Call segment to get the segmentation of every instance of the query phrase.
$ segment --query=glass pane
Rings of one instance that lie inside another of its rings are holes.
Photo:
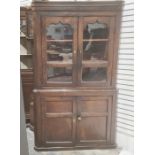
[[[32,62],[32,56],[27,55],[29,56],[27,56],[23,55],[25,56],[21,56],[20,61],[21,69],[32,69],[32,65],[33,67]]]
[[[84,31],[83,33],[84,39],[107,39],[108,37],[108,29],[106,24],[100,23],[97,21],[94,23],[86,25],[85,29],[84,27]]]
[[[101,41],[87,41],[83,42],[83,60],[107,60],[107,42]]]
[[[73,35],[73,31],[72,27],[68,24],[65,24],[59,23],[57,24],[50,24],[47,28],[47,34],[46,32],[47,40],[47,57],[48,61],[72,61],[72,48],[73,41],[72,43]]]
[[[72,61],[72,42],[48,42],[47,45],[47,53],[48,61]]]
[[[55,67],[48,67],[47,76],[48,81],[59,82],[71,82],[72,80],[72,68],[70,67],[61,67],[63,68]]]
[[[52,24],[48,25],[47,29],[45,30],[47,30],[46,34],[47,38],[47,40],[61,40],[72,39],[73,37],[73,30],[71,26],[72,25],[59,23],[57,24]]]
[[[89,24],[84,28],[83,37],[84,37],[83,42],[83,60],[107,60],[107,49],[108,33],[108,29],[106,24],[100,23],[97,20],[95,23]]]
[[[99,67],[97,68],[92,68],[86,67],[88,68],[83,68],[82,71],[82,80],[85,81],[101,81],[106,80],[107,73],[106,68]]]

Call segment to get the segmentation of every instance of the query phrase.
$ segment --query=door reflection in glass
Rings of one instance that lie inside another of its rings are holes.
[[[83,68],[82,73],[82,80],[86,82],[89,81],[97,81],[95,82],[100,81],[106,80],[107,73],[106,68],[99,67],[95,68],[91,68],[87,67],[88,68]]]
[[[97,23],[89,24],[84,28],[83,37],[83,59],[86,60],[90,60],[94,59],[99,60],[106,60],[107,58],[107,52],[106,54],[107,48],[108,32],[108,28],[106,24],[101,24],[103,23],[95,22]]]
[[[47,57],[48,61],[72,61],[72,48],[73,30],[71,26],[72,25],[59,23],[57,24],[50,24],[47,28],[46,36],[47,40]]]
[[[72,39],[73,37],[73,30],[71,26],[72,25],[67,24],[63,24],[59,22],[58,24],[52,24],[48,25],[46,29],[47,31],[46,30],[46,35],[47,39],[56,40],[61,40]]]
[[[56,82],[71,82],[72,80],[72,68],[70,67],[60,67],[62,68],[56,67],[49,67],[47,73],[47,80],[53,82],[51,81]]]

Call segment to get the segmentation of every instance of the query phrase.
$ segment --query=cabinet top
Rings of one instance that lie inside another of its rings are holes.
[[[122,6],[123,2],[122,0],[118,0],[118,1],[86,1],[33,1],[32,6],[33,11],[37,10],[37,11],[41,10],[39,11],[83,11],[81,10],[86,11],[92,10],[97,11],[118,11],[122,10]]]

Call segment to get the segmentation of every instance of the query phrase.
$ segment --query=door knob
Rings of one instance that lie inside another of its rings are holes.
[[[76,118],[80,121],[82,119],[81,116],[79,116]]]

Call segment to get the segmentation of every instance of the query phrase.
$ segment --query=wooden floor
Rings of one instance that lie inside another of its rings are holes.
[[[120,149],[116,149],[100,150],[86,150],[70,151],[53,151],[39,152],[34,150],[34,135],[32,131],[28,128],[27,129],[28,144],[29,148],[29,155],[119,155]]]

